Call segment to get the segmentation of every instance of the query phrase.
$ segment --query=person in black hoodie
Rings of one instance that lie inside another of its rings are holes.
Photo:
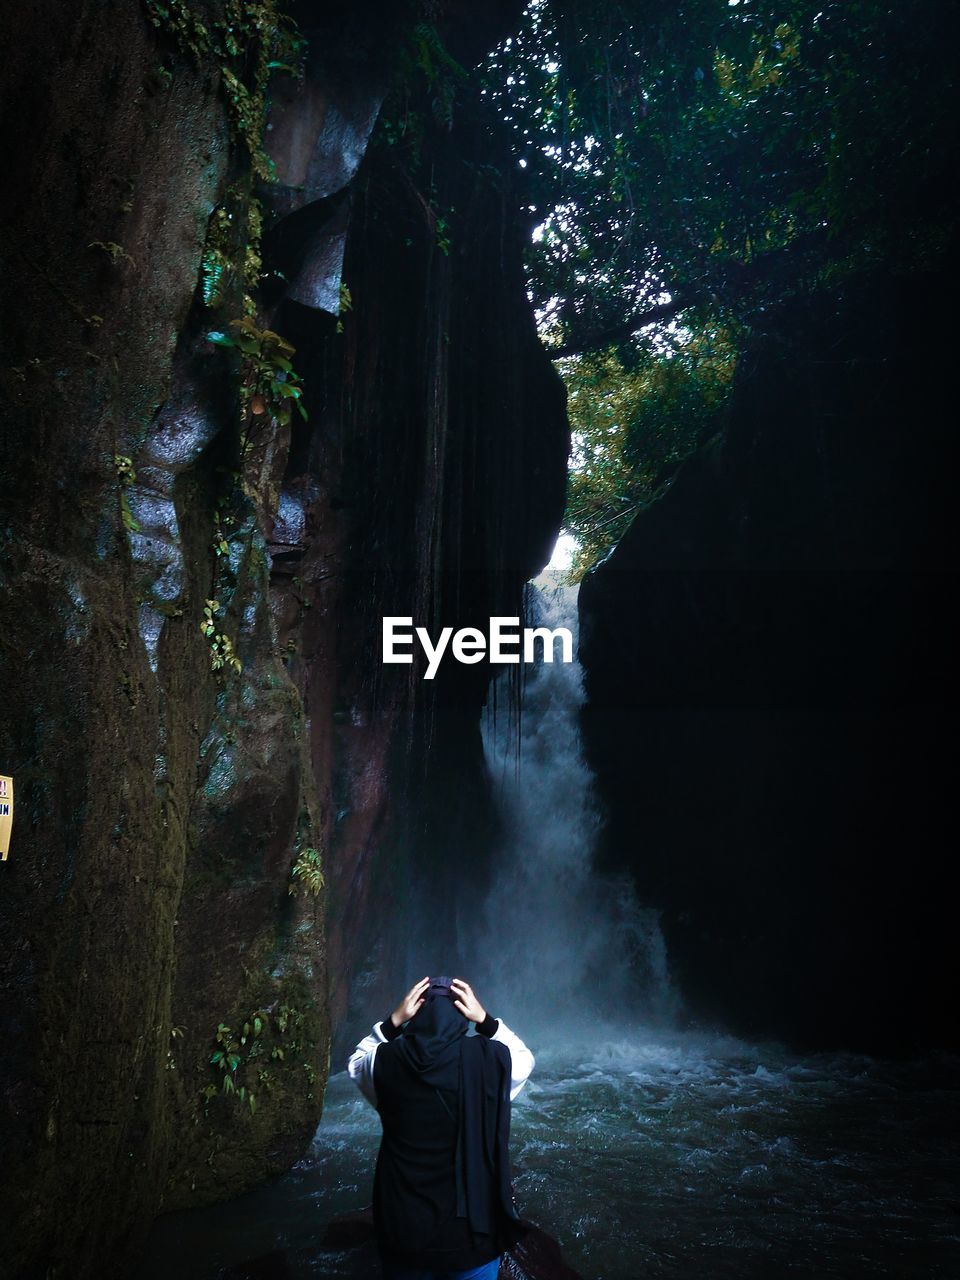
[[[374,1221],[386,1280],[496,1280],[500,1255],[524,1234],[512,1198],[508,1149],[511,1103],[529,1076],[535,1061],[527,1046],[501,1022],[488,1015],[465,980],[425,977],[413,986],[395,1010],[356,1046],[347,1068],[364,1097],[380,1112],[383,1131],[374,1180]],[[466,1035],[472,1022],[478,1034]]]

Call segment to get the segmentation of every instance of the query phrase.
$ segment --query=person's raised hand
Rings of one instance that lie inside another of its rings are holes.
[[[399,1027],[402,1023],[413,1017],[422,1005],[430,983],[430,976],[423,978],[413,986],[390,1016],[390,1020],[395,1027]]]
[[[486,1017],[486,1012],[480,1003],[469,984],[459,978],[451,981],[451,989],[454,995],[454,1005],[468,1020],[478,1024],[483,1022]]]

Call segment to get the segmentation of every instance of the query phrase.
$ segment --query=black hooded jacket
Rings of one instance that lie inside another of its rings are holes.
[[[496,1257],[523,1235],[511,1194],[509,1160],[511,1057],[507,1046],[489,1038],[498,1026],[489,1016],[476,1036],[467,1036],[468,1023],[447,997],[431,995],[401,1033],[387,1020],[381,1027],[389,1042],[379,1045],[374,1064],[373,1079],[383,1131],[374,1184],[374,1217],[381,1254],[398,1265],[435,1270],[457,1270],[480,1266]]]

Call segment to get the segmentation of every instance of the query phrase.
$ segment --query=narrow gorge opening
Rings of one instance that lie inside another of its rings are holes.
[[[956,676],[950,629],[953,442],[948,344],[955,251],[952,16],[908,4],[751,0],[502,0],[477,7],[450,0],[181,0],[65,6],[42,0],[4,8],[3,118],[9,121],[3,220],[0,476],[0,753],[4,1201],[14,1221],[3,1269],[15,1280],[177,1275],[203,1280],[380,1274],[367,1213],[380,1124],[342,1069],[354,1043],[422,973],[461,973],[536,1053],[537,1067],[513,1108],[514,1188],[536,1244],[502,1264],[510,1279],[945,1277],[955,1274],[956,1068],[947,877]],[[571,634],[571,654],[498,664],[476,648],[498,618]],[[386,619],[459,640],[434,658],[411,641],[411,663],[383,661]]]

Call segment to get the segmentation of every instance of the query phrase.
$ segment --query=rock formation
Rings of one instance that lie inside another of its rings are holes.
[[[939,278],[874,277],[790,303],[763,317],[741,362],[725,428],[681,469],[580,591],[582,654],[587,674],[586,743],[609,818],[601,856],[607,865],[633,870],[644,902],[661,909],[672,969],[697,1015],[749,1032],[835,1046],[907,1049],[951,1040],[945,947],[952,928],[943,889],[950,783],[944,753],[957,687],[944,623],[953,575],[947,545],[951,442],[940,346],[929,335],[949,330]]]
[[[4,698],[0,766],[18,781],[14,843],[1,891],[4,1203],[17,1227],[4,1252],[16,1277],[114,1274],[157,1210],[231,1196],[297,1159],[319,1120],[333,1022],[346,1008],[348,978],[376,938],[389,951],[391,888],[409,880],[410,832],[438,823],[422,802],[438,769],[486,818],[477,721],[487,675],[466,667],[432,689],[403,667],[384,673],[375,644],[385,611],[461,626],[492,611],[518,613],[522,582],[543,563],[561,514],[567,441],[562,389],[536,339],[520,258],[524,232],[502,142],[477,101],[452,102],[411,78],[407,119],[420,133],[416,162],[393,138],[382,104],[415,40],[440,41],[457,59],[479,59],[520,6],[441,6],[420,24],[391,4],[296,6],[306,45],[304,76],[278,75],[262,145],[254,126],[271,4],[240,4],[241,28],[225,29],[215,7],[110,3],[40,4],[5,12],[7,153],[3,219],[4,299],[0,633]],[[301,387],[307,418],[286,412]]]

